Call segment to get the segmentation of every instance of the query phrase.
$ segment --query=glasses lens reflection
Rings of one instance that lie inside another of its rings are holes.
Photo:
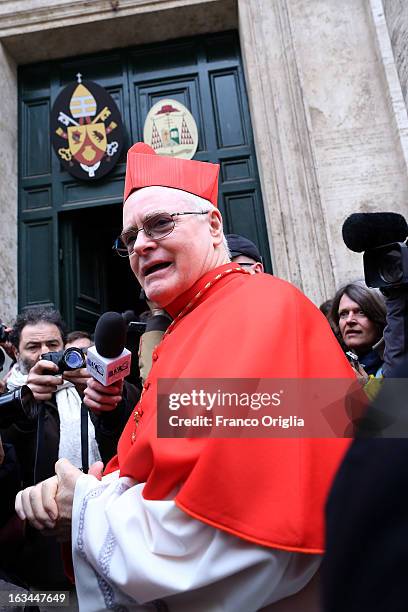
[[[164,237],[168,235],[173,231],[174,227],[174,222],[173,217],[169,214],[162,213],[154,216],[145,221],[143,228],[145,232],[149,236],[154,239],[159,239]]]

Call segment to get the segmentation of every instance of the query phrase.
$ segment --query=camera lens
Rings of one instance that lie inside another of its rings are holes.
[[[66,350],[64,354],[64,361],[67,368],[68,369],[72,370],[84,367],[85,363],[84,355],[81,349],[76,348],[72,347]]]
[[[387,253],[383,256],[379,269],[379,273],[383,281],[389,284],[397,284],[401,282],[403,278],[403,273],[402,266],[401,255],[400,251],[396,249],[392,249]]]

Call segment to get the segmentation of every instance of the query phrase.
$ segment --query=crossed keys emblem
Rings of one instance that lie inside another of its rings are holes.
[[[97,100],[90,89],[93,84],[89,82],[83,83],[81,79],[82,74],[77,74],[78,83],[73,92],[69,101],[69,114],[63,110],[58,110],[57,122],[58,126],[55,130],[55,134],[66,141],[67,146],[57,146],[56,151],[60,159],[68,163],[74,160],[78,162],[81,168],[90,178],[94,178],[104,158],[111,158],[119,151],[120,145],[117,140],[108,139],[110,133],[118,128],[118,123],[111,119],[112,111],[107,104],[98,112]],[[109,93],[105,92],[107,97]]]

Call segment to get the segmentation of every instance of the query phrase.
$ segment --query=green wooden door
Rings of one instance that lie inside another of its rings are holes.
[[[122,199],[125,167],[125,151],[134,142],[143,138],[143,125],[150,108],[162,98],[177,99],[190,109],[198,126],[199,144],[195,159],[221,163],[219,206],[224,218],[227,233],[242,233],[258,244],[266,262],[267,271],[271,271],[268,242],[237,33],[230,32],[157,45],[152,45],[77,58],[22,67],[19,72],[19,306],[52,305],[60,309],[70,328],[92,328],[101,312],[108,310],[139,309],[137,283],[132,279],[127,263],[111,253],[111,244],[121,228]],[[78,72],[107,89],[118,105],[126,131],[126,141],[122,159],[110,174],[91,184],[74,178],[65,171],[51,150],[49,119],[51,107],[61,88],[73,80]]]

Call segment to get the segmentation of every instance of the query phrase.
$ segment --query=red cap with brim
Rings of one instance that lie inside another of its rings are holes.
[[[206,162],[202,162],[157,155],[149,145],[140,142],[133,145],[128,151],[127,160],[124,196],[124,202],[134,190],[152,186],[160,186],[178,189],[194,194],[209,201],[217,207],[218,185],[219,165]]]

